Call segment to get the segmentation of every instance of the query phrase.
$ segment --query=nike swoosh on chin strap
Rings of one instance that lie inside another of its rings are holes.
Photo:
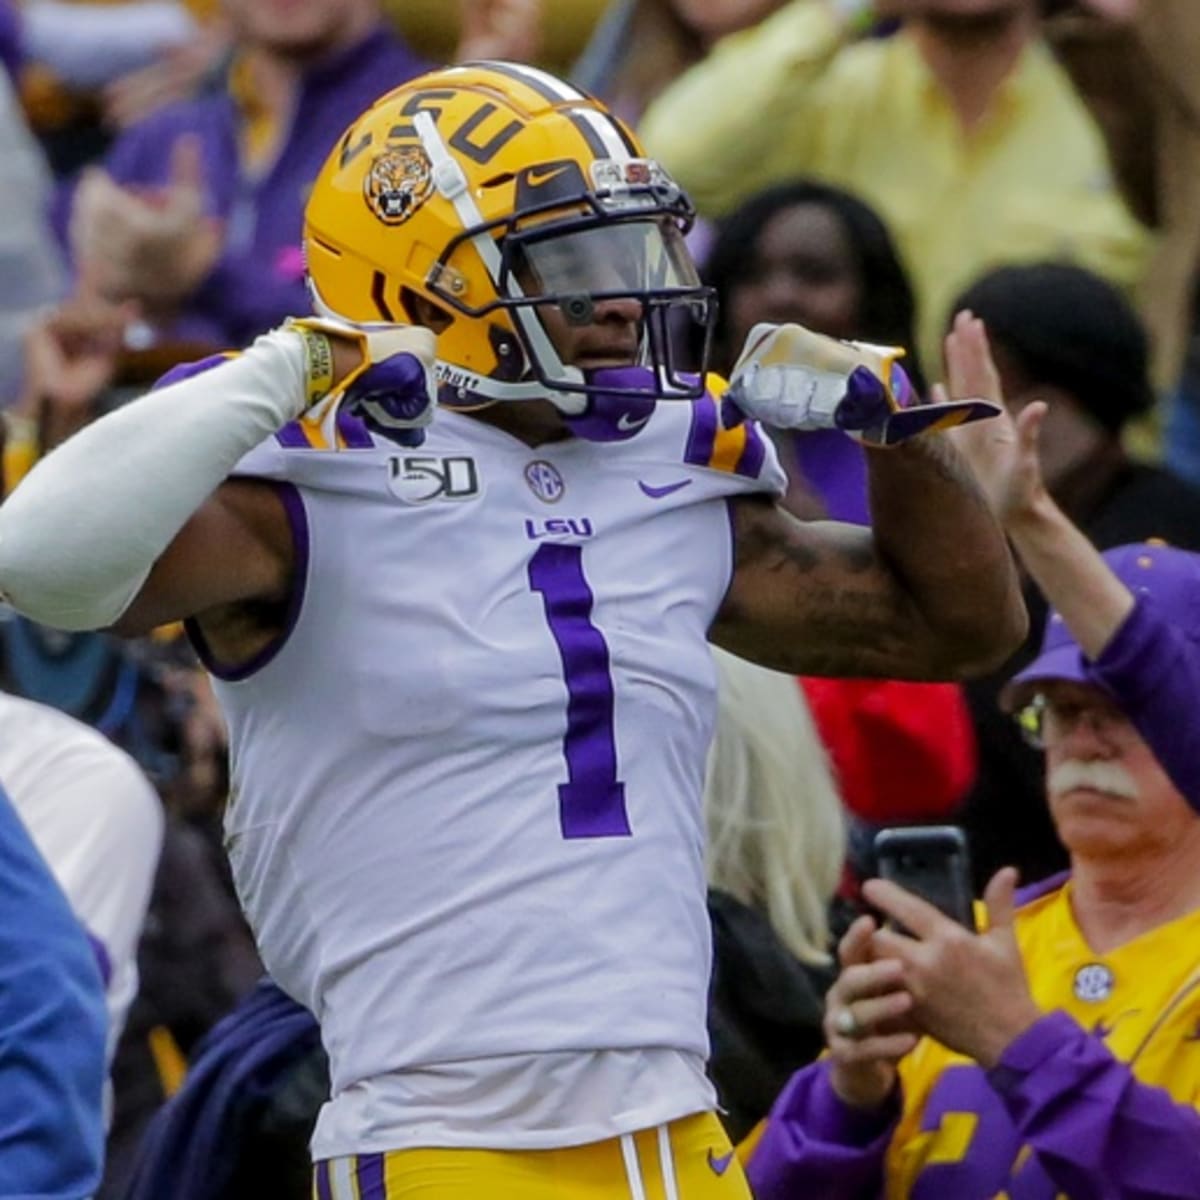
[[[631,414],[627,413],[622,413],[616,422],[619,430],[626,431],[636,429],[644,425],[650,418],[650,413],[637,418],[631,418]]]
[[[647,497],[656,499],[665,497],[691,484],[691,479],[684,480],[661,486],[654,486],[639,480],[639,487]]]

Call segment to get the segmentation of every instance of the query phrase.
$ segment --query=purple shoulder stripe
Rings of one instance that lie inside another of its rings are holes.
[[[718,427],[717,404],[710,396],[706,395],[692,404],[691,425],[684,457],[685,463],[701,466],[709,466],[713,455]]]
[[[156,390],[195,377],[228,361],[234,356],[230,353],[223,352],[211,355],[203,359],[192,362],[178,364],[171,368],[153,384],[151,390]]]
[[[734,469],[736,474],[756,480],[761,472],[765,461],[766,453],[761,429],[755,421],[745,421],[746,439],[745,445]]]
[[[293,449],[297,448],[306,449],[310,448],[311,444],[305,435],[298,421],[292,421],[285,425],[276,432],[274,436],[277,442],[283,447]]]

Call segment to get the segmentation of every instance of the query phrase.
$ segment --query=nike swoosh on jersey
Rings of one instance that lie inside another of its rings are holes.
[[[691,479],[684,480],[661,486],[654,486],[639,480],[639,486],[645,495],[655,499],[662,498],[684,488],[692,483]]]
[[[721,1156],[716,1156],[710,1147],[708,1154],[707,1163],[714,1173],[719,1176],[723,1175],[728,1168],[734,1157],[734,1151],[732,1150]]]
[[[650,413],[635,419],[631,419],[630,413],[622,413],[616,422],[618,430],[627,431],[639,428],[645,424],[650,418]]]

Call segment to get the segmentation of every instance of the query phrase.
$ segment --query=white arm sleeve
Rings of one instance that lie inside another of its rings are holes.
[[[111,626],[134,600],[156,561],[189,518],[226,477],[242,456],[302,412],[307,402],[305,348],[297,333],[277,331],[259,338],[246,353],[201,374],[154,391],[84,428],[38,463],[0,508],[0,596],[23,614],[46,625],[74,630]]]

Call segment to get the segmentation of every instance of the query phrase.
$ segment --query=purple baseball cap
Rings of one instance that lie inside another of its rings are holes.
[[[1200,554],[1181,550],[1156,540],[1120,546],[1103,552],[1105,562],[1136,596],[1149,596],[1160,614],[1190,636],[1200,641]],[[1050,609],[1039,654],[1034,661],[1014,676],[1002,690],[999,697],[1002,708],[1011,712],[1026,704],[1035,692],[1037,683],[1054,680],[1082,683],[1108,690],[1099,679],[1057,610]]]

